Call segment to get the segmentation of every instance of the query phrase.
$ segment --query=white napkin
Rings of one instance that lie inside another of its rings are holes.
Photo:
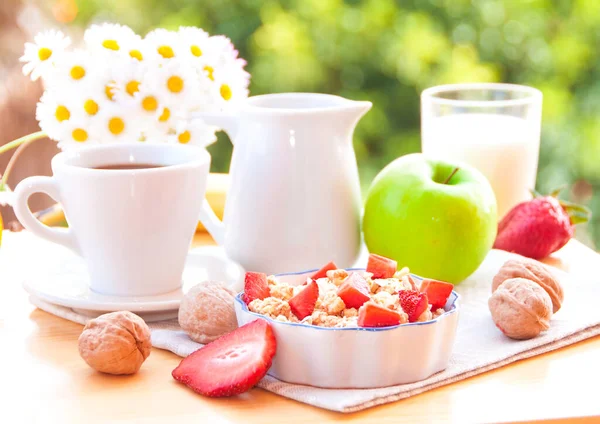
[[[288,398],[326,409],[343,412],[351,412],[402,399],[494,369],[516,361],[557,349],[600,334],[600,315],[597,311],[597,303],[600,298],[600,287],[595,279],[575,280],[562,271],[555,271],[562,281],[565,293],[565,301],[560,311],[553,317],[550,330],[533,339],[524,341],[515,341],[507,338],[496,329],[491,319],[487,305],[490,294],[491,280],[499,268],[512,255],[501,251],[492,251],[478,270],[468,279],[455,288],[462,296],[459,323],[454,350],[447,369],[423,381],[414,383],[384,388],[361,390],[344,390],[322,389],[285,383],[268,376],[259,383],[259,387]],[[190,340],[174,320],[150,324],[153,346],[170,351],[180,356],[186,356],[202,346]],[[45,302],[31,296],[30,301],[39,308],[57,316],[83,324],[90,319],[74,312],[70,309]],[[8,283],[18,282],[24,277],[18,273],[7,274],[6,270],[14,267],[0,268],[0,281]],[[36,263],[34,258],[28,258],[28,264]]]

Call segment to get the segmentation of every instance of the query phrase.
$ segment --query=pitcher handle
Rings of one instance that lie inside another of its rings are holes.
[[[218,217],[206,199],[204,199],[199,219],[204,226],[208,232],[213,238],[217,244],[222,246],[224,244],[225,232],[225,228],[223,223]]]
[[[215,126],[227,133],[233,145],[239,127],[239,119],[237,115],[233,113],[223,112],[194,112],[191,119],[202,119],[206,124]],[[225,237],[225,228],[223,223],[217,216],[206,199],[204,199],[199,219],[212,237],[219,245],[223,245]]]
[[[202,119],[206,124],[218,127],[220,129],[226,132],[229,137],[232,144],[234,144],[234,140],[237,135],[239,124],[239,118],[236,114],[227,112],[194,112],[191,116],[192,119]]]
[[[80,251],[73,233],[72,229],[53,228],[41,223],[33,214],[29,208],[28,203],[30,196],[36,193],[43,193],[49,196],[58,202],[61,201],[58,188],[55,180],[51,177],[38,176],[27,178],[19,183],[15,189],[15,198],[14,211],[16,216],[22,225],[33,234],[52,242],[62,245],[80,254]]]

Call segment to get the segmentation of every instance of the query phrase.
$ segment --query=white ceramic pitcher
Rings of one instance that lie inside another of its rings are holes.
[[[233,115],[199,113],[195,116],[226,131],[235,146],[230,167],[231,185],[227,195],[223,224],[205,203],[201,220],[216,241],[225,247],[227,255],[241,264],[246,270],[273,273],[299,271],[319,267],[332,260],[341,268],[352,266],[358,255],[361,241],[360,224],[361,198],[357,166],[352,140],[353,132],[358,121],[372,106],[371,102],[349,100],[333,95],[304,93],[267,94],[252,97]]]

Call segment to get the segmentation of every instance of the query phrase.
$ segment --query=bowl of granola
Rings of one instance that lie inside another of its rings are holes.
[[[411,274],[407,268],[397,269],[396,262],[380,256],[371,254],[367,268],[338,269],[332,262],[321,269],[270,276],[252,272],[246,273],[244,290],[235,297],[236,316],[240,326],[260,318],[270,323],[277,340],[277,352],[268,374],[284,382],[327,388],[351,388],[360,389],[392,386],[422,380],[446,368],[453,347],[459,315],[459,298],[451,284],[419,277]]]

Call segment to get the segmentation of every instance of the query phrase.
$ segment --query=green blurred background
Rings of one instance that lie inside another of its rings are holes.
[[[419,94],[425,87],[441,84],[463,82],[506,82],[530,85],[538,88],[544,93],[542,141],[537,190],[545,192],[567,183],[562,197],[588,205],[596,213],[593,222],[578,229],[578,238],[590,245],[600,245],[600,59],[597,51],[600,41],[600,0],[409,0],[403,1],[381,0],[201,0],[72,0],[40,1],[35,4],[46,23],[58,24],[73,34],[93,22],[109,21],[127,24],[142,35],[154,27],[176,28],[181,25],[200,26],[212,34],[224,34],[231,38],[249,64],[247,68],[252,75],[251,94],[293,91],[308,91],[332,93],[353,99],[369,99],[375,105],[360,123],[355,134],[355,145],[363,187],[367,187],[379,169],[398,156],[420,150]],[[231,146],[222,133],[219,142],[210,148],[213,158],[213,171],[225,172],[228,168]]]

